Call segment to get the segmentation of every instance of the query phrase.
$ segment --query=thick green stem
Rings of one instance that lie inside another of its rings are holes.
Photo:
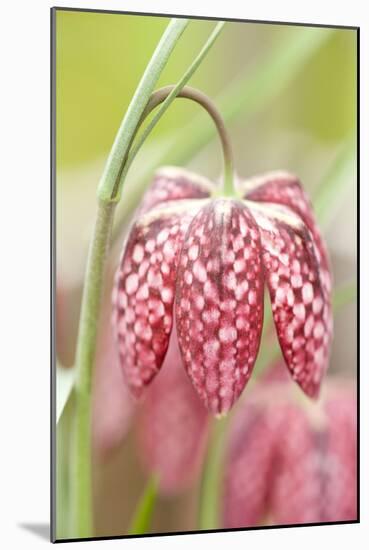
[[[76,382],[75,386],[76,406],[72,453],[71,485],[72,499],[73,537],[87,537],[92,536],[92,509],[90,428],[91,390],[92,370],[95,354],[97,329],[98,323],[106,257],[109,247],[115,204],[99,202],[96,221],[88,258],[82,301],[76,355]]]

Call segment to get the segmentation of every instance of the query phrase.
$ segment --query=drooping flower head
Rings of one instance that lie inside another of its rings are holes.
[[[287,366],[293,377],[308,396],[316,397],[328,363],[332,329],[330,298],[331,281],[327,254],[306,195],[297,179],[286,173],[273,173],[239,182],[239,198],[216,197],[217,187],[206,179],[179,168],[164,168],[159,171],[144,198],[137,218],[129,234],[117,272],[114,305],[120,360],[129,386],[134,395],[139,396],[160,370],[167,352],[174,316],[176,321],[179,346],[184,366],[199,396],[209,411],[217,415],[226,413],[238,398],[250,377],[258,352],[263,322],[264,283],[269,289],[274,320],[280,344]]]

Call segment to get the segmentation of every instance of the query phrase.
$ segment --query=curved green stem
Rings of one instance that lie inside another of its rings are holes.
[[[153,93],[142,115],[134,133],[132,134],[130,143],[125,156],[120,176],[119,186],[122,186],[128,171],[136,155],[156,125],[172,103],[180,93],[205,57],[219,35],[226,22],[219,22],[214,29],[197,56],[179,81],[171,89],[167,96],[162,99],[162,101],[153,105]],[[138,138],[133,146],[133,142],[140,127],[150,113],[160,102],[160,107],[149,123]],[[148,106],[151,101],[151,107]]]
[[[331,39],[335,31],[326,29],[322,32],[317,30],[312,39],[312,29],[299,29],[295,32],[289,33],[285,40],[263,59],[226,86],[220,95],[216,99],[216,103],[227,125],[241,117],[244,125],[253,116],[261,110],[290,85],[310,58]],[[187,164],[193,156],[203,149],[213,137],[214,132],[213,125],[204,124],[203,116],[197,116],[183,127],[178,138],[174,134],[164,143],[160,149],[151,159],[147,159],[139,177],[135,177],[129,183],[130,192],[126,194],[125,200],[120,202],[117,211],[117,222],[114,228],[114,240],[120,239],[122,231],[133,211],[137,206],[141,197],[154,170],[165,162],[181,166]]]
[[[106,204],[100,201],[98,205],[98,211],[88,257],[81,309],[76,356],[76,364],[77,370],[75,388],[76,406],[74,432],[71,488],[72,498],[72,519],[74,526],[73,537],[87,537],[92,536],[92,511],[90,429],[91,388],[92,370],[95,354],[97,329],[103,285],[105,262],[109,246],[115,205],[111,203]]]
[[[215,105],[206,94],[194,88],[185,85],[181,90],[177,91],[176,97],[188,99],[194,101],[205,109],[212,119],[216,127],[221,143],[223,155],[223,185],[219,193],[232,196],[234,194],[233,179],[233,166],[234,166],[231,142],[222,117]],[[157,107],[168,99],[177,87],[175,86],[166,86],[153,93],[142,115],[140,125],[148,115]],[[142,138],[130,150],[123,172],[125,174],[128,170],[132,162],[146,138],[149,132],[144,132]],[[152,127],[148,129],[151,131]]]

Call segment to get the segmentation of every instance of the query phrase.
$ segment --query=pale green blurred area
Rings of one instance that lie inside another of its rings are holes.
[[[97,13],[79,13],[57,11],[57,153],[58,169],[75,167],[107,154],[121,120],[148,61],[169,19],[160,17],[144,17]],[[304,66],[291,86],[263,114],[261,122],[272,128],[302,132],[326,145],[342,140],[355,128],[355,77],[356,33],[349,30],[338,30],[317,56]],[[232,80],[253,65],[290,33],[295,32],[295,28],[287,26],[229,22],[204,63],[190,83],[214,97]],[[194,20],[185,32],[161,80],[161,84],[175,83],[196,54],[215,23]],[[195,112],[195,107],[178,102],[161,121],[155,137],[163,137],[171,130],[179,129]],[[253,140],[254,147],[261,147],[264,129],[260,128]],[[311,28],[311,39],[328,30]]]
[[[75,339],[81,288],[88,245],[94,220],[97,185],[117,130],[147,64],[168,22],[169,18],[57,11],[56,19],[57,243],[57,281],[60,292],[58,306],[67,329],[58,342],[67,349]],[[239,115],[228,127],[234,148],[236,171],[244,177],[272,169],[286,169],[299,175],[308,193],[314,194],[347,141],[356,137],[356,32],[352,30],[331,30],[309,27],[312,42],[329,32],[329,38],[317,52],[295,72],[292,81],[281,92],[250,116]],[[255,68],[269,58],[280,44],[296,33],[296,27],[239,22],[227,23],[220,36],[189,84],[199,88],[215,100],[236,79],[243,75],[252,75]],[[96,523],[99,535],[122,534],[144,485],[142,473],[137,470],[132,434],[107,465],[98,469],[95,482]],[[356,165],[354,157],[346,167],[344,176],[349,183],[343,201],[334,208],[328,224],[323,228],[332,260],[335,280],[338,284],[356,277]],[[127,181],[127,188],[131,188],[167,140],[174,140],[182,147],[181,131],[193,117],[202,117],[204,126],[213,124],[207,116],[199,111],[199,107],[179,99],[170,107],[132,165]],[[158,86],[176,83],[190,64],[215,26],[215,21],[192,21],[176,47]],[[356,309],[353,303],[336,317],[332,364],[333,370],[352,375],[356,367]],[[194,529],[198,487],[178,499],[162,501],[156,512],[153,529],[164,531]],[[215,138],[189,162],[188,167],[211,178],[219,178],[221,167],[219,141]]]
[[[74,166],[108,153],[120,122],[144,70],[165,28],[169,22],[169,18],[128,16],[122,15],[59,12],[57,16],[57,64],[59,77],[57,84],[57,98],[58,110],[61,114],[58,125],[58,161],[62,167]],[[166,83],[175,81],[182,75],[183,69],[194,57],[215,23],[193,21],[183,40],[176,49],[174,58],[169,63],[162,81]],[[225,74],[218,70],[218,65],[223,67],[227,52],[217,45],[209,57],[210,61],[206,71],[200,71],[194,79],[193,84],[213,92],[220,89]],[[170,112],[162,121],[158,135],[163,135],[185,121],[187,114],[180,108]]]

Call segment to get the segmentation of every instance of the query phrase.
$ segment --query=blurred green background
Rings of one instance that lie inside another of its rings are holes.
[[[312,195],[348,140],[356,135],[356,32],[352,30],[337,30],[251,23],[229,22],[189,84],[200,88],[212,98],[225,116],[234,147],[236,170],[243,178],[270,169],[286,169],[298,174]],[[143,72],[162,33],[168,23],[169,18],[99,13],[56,11],[56,122],[58,244],[60,251],[57,264],[67,279],[79,278],[84,269],[85,257],[95,205],[95,192],[104,164],[118,128]],[[164,163],[185,164],[209,177],[218,178],[221,167],[219,144],[212,131],[212,120],[193,103],[181,100],[176,102],[163,117],[141,151],[129,173],[117,218],[126,217],[137,203],[156,166]],[[214,27],[215,22],[193,20],[179,42],[157,86],[176,83],[194,58]],[[202,132],[209,132],[199,147],[190,143]],[[239,90],[230,102],[225,98],[235,87]],[[355,167],[352,163],[350,176],[355,179]],[[132,202],[132,188],[136,196]]]
[[[207,93],[215,102],[225,116],[234,147],[236,170],[240,176],[246,177],[272,169],[286,169],[299,175],[308,193],[315,198],[321,185],[330,178],[333,184],[325,211],[323,230],[330,251],[336,285],[356,278],[356,31],[343,29],[338,30],[238,22],[228,23],[208,55],[189,83]],[[56,51],[57,285],[59,293],[57,315],[57,336],[58,360],[65,365],[73,364],[76,331],[87,248],[94,219],[97,184],[119,125],[154,49],[168,23],[169,18],[57,10],[56,15]],[[212,129],[212,122],[197,106],[182,100],[172,105],[145,144],[130,170],[116,219],[127,223],[145,185],[149,184],[153,169],[161,164],[184,162],[190,168],[209,177],[219,178],[221,166],[221,155],[216,137],[204,140],[205,146],[191,147],[192,139],[197,139],[199,131]],[[95,504],[98,535],[122,534],[144,485],[143,473],[137,470],[131,435],[109,462],[96,470]],[[215,22],[192,20],[177,46],[157,86],[177,83],[214,28]],[[331,371],[352,375],[356,368],[356,309],[353,303],[336,317]],[[156,513],[153,530],[162,531],[193,529],[198,486],[175,501],[162,501]],[[112,253],[109,285],[123,241],[118,238]],[[238,87],[237,102],[223,100],[234,86]],[[282,48],[284,53],[276,64],[275,57]],[[305,42],[302,48],[299,39],[303,34]]]
[[[57,16],[57,157],[59,169],[74,167],[108,154],[120,122],[149,59],[163,31],[169,22],[168,18],[97,13],[60,12]],[[264,115],[269,127],[305,132],[325,146],[341,140],[355,129],[355,105],[356,35],[354,31],[340,30],[334,33],[320,51],[299,70],[292,84],[269,106]],[[230,22],[191,82],[214,98],[236,77],[257,63],[282,40],[296,32],[296,27],[288,26]],[[206,37],[214,26],[214,22],[194,20],[179,43],[161,80],[161,84],[175,83],[199,50]],[[178,130],[195,112],[195,107],[178,102],[163,119],[156,133],[156,137],[163,137],[173,130]],[[310,28],[312,42],[329,30]]]

